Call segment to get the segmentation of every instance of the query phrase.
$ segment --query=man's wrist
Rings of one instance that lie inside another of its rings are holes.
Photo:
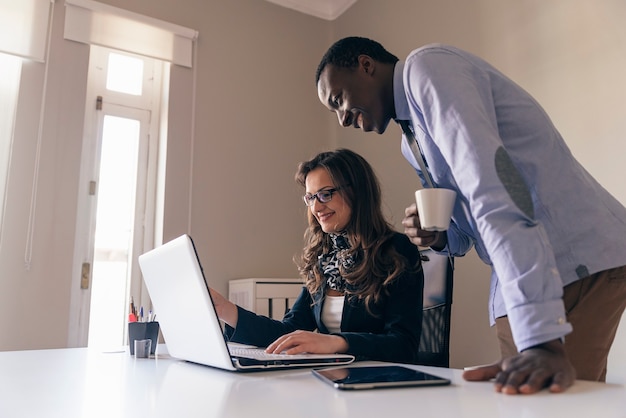
[[[434,241],[431,243],[430,248],[431,248],[435,251],[441,251],[446,247],[447,243],[447,233],[444,231],[437,231],[435,237]]]
[[[565,354],[565,350],[561,339],[554,339],[528,348],[522,351],[533,349],[540,349],[548,351],[552,353],[559,354]]]

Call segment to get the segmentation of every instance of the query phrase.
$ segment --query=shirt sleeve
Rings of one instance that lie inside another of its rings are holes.
[[[554,254],[544,228],[534,217],[533,208],[535,204],[532,184],[526,184],[526,173],[520,170],[518,162],[511,159],[500,136],[501,115],[494,102],[494,89],[501,87],[496,83],[506,83],[464,56],[442,48],[435,48],[417,51],[408,58],[405,70],[405,88],[412,116],[419,121],[418,125],[435,144],[451,170],[459,192],[468,204],[470,215],[476,224],[476,231],[487,252],[497,276],[517,347],[520,351],[531,346],[561,337],[571,331],[571,326],[566,323],[562,297],[562,281],[557,270]],[[521,113],[526,107],[537,107],[536,102],[516,86],[500,105],[518,107]]]

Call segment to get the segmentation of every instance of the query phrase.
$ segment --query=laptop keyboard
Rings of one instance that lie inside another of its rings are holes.
[[[243,357],[252,358],[260,360],[264,360],[281,359],[288,357],[292,358],[294,357],[287,354],[276,354],[268,353],[262,348],[235,347],[230,347],[231,355],[238,357]]]
[[[302,360],[310,361],[313,360],[354,360],[354,357],[349,355],[335,354],[313,354],[309,353],[291,354],[276,354],[266,353],[264,348],[248,345],[229,342],[228,346],[231,356],[235,358],[244,358],[261,361],[284,360],[288,362]]]

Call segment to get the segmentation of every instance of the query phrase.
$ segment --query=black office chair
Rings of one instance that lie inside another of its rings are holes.
[[[454,265],[453,258],[436,253],[430,249],[420,251],[424,276],[423,318],[418,360],[419,364],[443,367],[449,367],[449,348],[451,315],[453,288],[453,275]]]

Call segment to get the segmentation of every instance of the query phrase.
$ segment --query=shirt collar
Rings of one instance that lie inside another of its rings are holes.
[[[406,98],[404,86],[403,75],[405,65],[404,61],[398,61],[395,66],[394,71],[393,90],[394,88],[394,101],[396,116],[396,120],[411,120],[410,113],[408,102]]]

